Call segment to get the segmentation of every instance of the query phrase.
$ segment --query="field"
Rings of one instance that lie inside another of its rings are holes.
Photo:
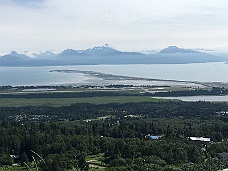
[[[90,168],[92,169],[90,170],[96,170],[100,171],[105,170],[105,168],[108,166],[104,166],[106,165],[102,162],[104,159],[104,155],[102,152],[101,154],[90,156],[89,155],[86,159],[87,164],[88,163]]]
[[[63,106],[67,106],[76,103],[87,103],[98,104],[117,103],[140,102],[147,102],[164,101],[168,101],[166,100],[156,99],[149,96],[143,96],[143,93],[146,93],[156,91],[165,91],[173,89],[168,87],[162,88],[160,89],[144,87],[124,88],[114,88],[104,89],[95,88],[97,89],[81,88],[71,88],[57,88],[53,91],[39,91],[39,89],[34,89],[34,91],[29,91],[29,89],[17,88],[19,89],[12,89],[0,90],[0,95],[5,95],[0,97],[0,107],[8,107],[15,106],[13,107],[28,106],[56,106],[54,107]],[[87,97],[85,96],[79,97],[74,94],[79,94],[82,93],[93,93],[92,95]],[[42,97],[30,96],[31,95],[42,95]],[[54,94],[56,95],[53,97],[47,97]],[[103,93],[107,93],[106,95],[100,95]],[[116,93],[110,95],[108,93]],[[14,97],[6,97],[11,95]],[[69,96],[70,93],[73,96]]]
[[[108,97],[93,97],[73,98],[36,98],[32,99],[20,98],[4,98],[0,99],[0,107],[8,107],[13,106],[17,107],[22,106],[67,106],[76,103],[87,103],[100,104],[115,103],[119,103],[138,102],[147,102],[164,101],[168,101],[166,100],[161,100],[149,97],[133,96],[116,96],[112,97],[106,96]]]

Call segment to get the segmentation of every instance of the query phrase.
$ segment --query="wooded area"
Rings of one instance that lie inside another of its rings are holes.
[[[0,164],[2,168],[17,163],[26,170],[36,170],[36,166],[39,170],[47,171],[60,170],[92,170],[109,170],[113,171],[136,170],[151,170],[172,171],[184,170],[188,171],[199,170],[217,170],[228,167],[227,161],[219,161],[217,153],[228,152],[228,103],[165,101],[156,102],[124,103],[96,104],[80,103],[64,106],[55,107],[51,106],[32,106],[10,107],[0,107]],[[202,137],[209,138],[209,141],[193,141],[188,137]],[[11,155],[18,156],[13,159]]]

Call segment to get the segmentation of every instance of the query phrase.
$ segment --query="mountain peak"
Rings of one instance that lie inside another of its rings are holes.
[[[170,46],[160,51],[159,53],[167,54],[168,53],[197,53],[199,52],[189,49],[180,48],[176,46]]]
[[[107,47],[111,48],[111,46],[110,45],[106,43],[107,44],[103,45],[103,47]]]
[[[75,55],[79,54],[79,52],[73,49],[68,49],[64,50],[61,54],[62,55]]]
[[[118,51],[116,50],[110,46],[108,45],[110,44],[106,44],[102,46],[96,46],[90,49],[93,50],[100,50],[98,51],[102,50],[106,50],[104,51],[109,50],[113,50]]]
[[[111,54],[116,52],[120,52],[119,51],[115,49],[110,46],[108,45],[110,44],[106,44],[102,46],[96,46],[92,48],[90,48],[84,51],[84,53],[88,54],[101,55]]]
[[[19,54],[15,51],[13,51],[9,54],[12,55],[17,55]]]
[[[76,50],[68,48],[69,49],[66,49],[62,52],[75,52]]]
[[[6,55],[11,56],[19,58],[25,60],[29,60],[31,59],[27,56],[23,54],[18,53],[15,51],[13,51],[9,54]]]

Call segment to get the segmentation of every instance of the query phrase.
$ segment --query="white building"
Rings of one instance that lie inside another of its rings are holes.
[[[210,142],[210,138],[198,137],[189,137],[187,138],[193,141],[199,141],[206,142]]]

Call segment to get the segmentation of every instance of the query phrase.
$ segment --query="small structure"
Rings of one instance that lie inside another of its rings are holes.
[[[189,140],[196,141],[206,142],[210,142],[210,138],[198,137],[188,137]]]
[[[160,136],[152,136],[149,134],[145,136],[146,139],[157,140],[162,137]]]
[[[10,155],[10,156],[13,160],[14,163],[19,163],[20,161],[19,155],[12,155],[14,154]]]
[[[123,117],[128,118],[137,118],[139,116],[135,115],[126,115]]]
[[[224,152],[222,153],[217,153],[217,156],[218,160],[223,162],[228,161],[228,153]]]

